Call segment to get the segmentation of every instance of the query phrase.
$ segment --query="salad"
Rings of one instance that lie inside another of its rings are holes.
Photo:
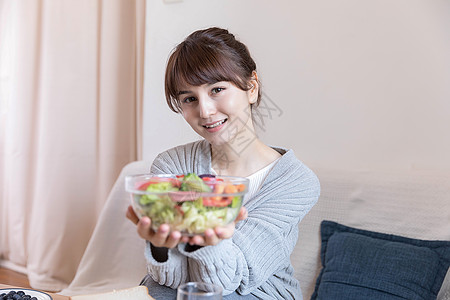
[[[208,174],[200,175],[193,173],[182,175],[134,175],[126,177],[126,188],[131,194],[134,209],[139,216],[148,216],[152,221],[152,227],[155,231],[160,225],[165,223],[170,225],[172,230],[177,230],[187,235],[201,234],[208,228],[213,228],[217,226],[223,226],[235,220],[242,205],[243,197],[247,190],[248,179],[239,177],[225,176],[217,176]]]

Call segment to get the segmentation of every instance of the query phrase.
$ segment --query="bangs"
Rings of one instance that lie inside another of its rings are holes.
[[[168,62],[165,81],[166,95],[166,99],[171,109],[176,112],[181,112],[180,104],[178,100],[178,93],[187,85],[198,86],[205,84],[212,84],[216,82],[223,81],[231,82],[239,88],[243,90],[248,90],[247,82],[251,74],[246,74],[240,63],[235,61],[235,57],[230,56],[223,52],[217,50],[210,46],[202,47],[192,44],[186,45],[173,53]]]

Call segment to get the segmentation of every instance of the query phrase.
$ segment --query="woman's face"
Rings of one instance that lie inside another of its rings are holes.
[[[257,87],[255,82],[253,88],[247,91],[243,91],[230,82],[224,81],[211,84],[205,84],[198,86],[184,86],[179,93],[178,98],[180,102],[182,114],[185,119],[193,129],[197,133],[208,141],[214,146],[221,146],[234,143],[236,139],[249,138],[254,138],[255,134],[251,116],[251,112],[250,105],[256,101],[257,97]]]

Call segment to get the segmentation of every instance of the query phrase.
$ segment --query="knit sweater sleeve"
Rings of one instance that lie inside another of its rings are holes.
[[[254,294],[264,298],[289,299],[300,293],[298,285],[290,272],[291,268],[290,257],[297,240],[297,233],[298,223],[307,213],[317,201],[320,188],[318,180],[314,173],[294,158],[280,160],[271,172],[259,193],[245,204],[249,213],[248,219],[238,223],[235,233],[231,239],[224,240],[216,246],[207,246],[193,252],[187,252],[183,250],[183,245],[179,245],[178,250],[188,258],[189,272],[190,279],[211,282],[222,285],[225,295],[237,290],[241,294]]]

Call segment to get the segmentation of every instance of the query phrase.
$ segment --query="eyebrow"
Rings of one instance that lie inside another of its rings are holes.
[[[185,90],[183,91],[184,90],[180,91],[177,94],[177,96],[181,96],[180,95],[192,93],[192,91]],[[219,82],[214,82],[212,83],[206,83],[206,84],[208,87],[214,85],[218,83]]]

